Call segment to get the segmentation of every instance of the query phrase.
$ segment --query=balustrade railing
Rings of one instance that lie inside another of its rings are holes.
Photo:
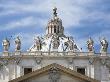
[[[3,53],[5,52],[1,53],[0,52],[0,56],[5,56],[5,54],[9,54],[8,55],[9,56],[32,56],[30,55],[37,56],[51,56],[49,57],[54,56],[58,57],[56,56],[60,57],[61,56],[62,57],[63,56],[67,57],[65,56],[77,56],[75,57],[80,56],[99,56],[102,54],[100,53],[96,53],[92,52],[94,53],[84,52],[74,52],[70,51],[66,52],[56,52],[58,51],[44,52],[40,51],[32,52],[26,51],[28,52],[11,52]],[[105,53],[105,56],[109,56],[109,53]],[[6,56],[7,56],[7,55],[6,55]]]
[[[9,55],[30,55],[43,56],[87,56],[88,54],[89,53],[81,52],[59,52],[55,51],[51,52],[42,52],[39,51],[35,52],[18,52],[20,53],[16,52],[9,53]],[[94,54],[94,53],[93,52],[93,54]]]

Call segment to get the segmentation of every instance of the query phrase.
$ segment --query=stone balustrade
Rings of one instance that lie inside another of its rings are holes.
[[[0,53],[2,57],[3,56],[16,56],[14,55],[19,56],[20,55],[21,56],[25,55],[26,56],[31,56],[29,55],[36,56],[42,56],[55,57],[70,57],[68,56],[73,57],[86,56],[109,56],[110,53],[96,53],[92,52],[94,53],[88,52],[71,52],[73,51],[67,52],[59,52],[55,51],[47,52],[38,51],[34,52],[30,52],[26,51],[28,52],[9,52],[5,53],[7,52]]]

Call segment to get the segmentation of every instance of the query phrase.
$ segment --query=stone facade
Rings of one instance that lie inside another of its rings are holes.
[[[110,57],[108,56],[109,55],[108,53],[107,56],[102,56],[99,54],[97,54],[93,53],[93,55],[89,55],[89,53],[82,53],[66,52],[60,52],[62,53],[58,52],[54,51],[55,52],[37,52],[31,53],[33,52],[27,53],[29,52],[25,53],[20,53],[17,55],[14,54],[16,53],[10,53],[8,54],[13,56],[2,56],[0,59],[1,64],[0,69],[0,81],[3,82],[8,82],[8,81],[16,78],[20,76],[24,75],[24,68],[32,68],[32,71],[34,71],[41,68],[51,64],[54,63],[56,63],[63,66],[73,70],[77,71],[77,69],[78,67],[83,68],[85,68],[85,75],[92,78],[99,80],[103,82],[109,82],[110,76],[109,78],[110,72],[109,73],[110,68],[109,70],[110,62]]]
[[[17,78],[10,81],[8,82],[99,82],[99,81],[86,76],[79,73],[73,70],[67,68],[58,64],[54,63],[49,65],[48,65],[42,68],[32,72],[28,74]]]

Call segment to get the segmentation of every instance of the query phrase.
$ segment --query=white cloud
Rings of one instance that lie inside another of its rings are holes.
[[[27,17],[17,20],[12,21],[4,25],[1,25],[0,27],[0,31],[7,30],[9,30],[17,28],[21,28],[24,27],[22,28],[27,27],[25,28],[30,27],[32,27],[30,26],[36,25],[36,28],[38,28],[37,24],[38,25],[40,26],[41,24],[42,26],[46,25],[46,20],[44,19],[45,20],[38,18],[38,19],[34,17],[30,16],[28,17]]]
[[[15,28],[26,26],[30,25],[31,23],[31,25],[34,24],[35,24],[35,23],[32,17],[26,17],[28,18],[24,18],[20,20],[16,21],[12,21],[5,25],[1,26],[0,25],[1,30],[0,28],[1,32],[3,30],[9,30]]]
[[[60,15],[63,21],[64,26],[65,28],[77,25],[80,25],[80,21],[85,18],[87,14],[91,14],[89,13],[84,9],[85,7],[95,1],[93,0],[73,0],[75,1],[71,0],[59,0],[61,1],[57,0],[53,1],[49,0],[43,1],[38,4],[37,1],[33,0],[32,1],[32,3],[26,4],[25,3],[23,4],[15,2],[15,1],[10,3],[10,2],[5,4],[1,4],[1,8],[3,8],[6,10],[0,13],[2,14],[0,14],[1,16],[6,15],[17,13],[24,13],[22,12],[26,13],[30,12],[34,13],[38,13],[39,12],[45,14],[43,15],[48,14],[51,12],[54,2],[55,3],[57,4],[55,4],[58,8],[59,15]],[[43,25],[43,22],[42,23]]]

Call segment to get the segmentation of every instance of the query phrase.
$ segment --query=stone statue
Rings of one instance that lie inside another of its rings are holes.
[[[37,50],[41,50],[41,40],[39,36],[35,39],[35,45],[37,48]]]
[[[21,48],[21,41],[19,37],[19,35],[15,40],[15,47],[16,45],[15,51],[19,51]]]
[[[57,40],[55,40],[51,43],[53,43],[53,49],[58,49],[59,45],[59,41]]]
[[[52,35],[52,39],[51,43],[53,47],[53,49],[58,49],[60,43],[59,42],[59,37],[55,35]]]
[[[108,44],[107,40],[104,38],[100,41],[101,45],[101,52],[107,52]]]
[[[68,42],[68,46],[69,50],[74,50],[74,41],[72,37],[68,37],[68,41],[66,42]]]
[[[35,43],[38,44],[41,42],[40,37],[38,35],[36,39],[35,38]]]
[[[4,51],[4,52],[9,50],[10,44],[9,40],[7,39],[8,38],[4,39],[2,43]]]
[[[89,52],[93,51],[94,47],[94,45],[93,47],[94,42],[91,37],[90,37],[88,41],[87,40],[87,45],[88,51],[91,51]]]
[[[53,9],[53,13],[54,17],[57,17],[57,8],[56,7]]]

